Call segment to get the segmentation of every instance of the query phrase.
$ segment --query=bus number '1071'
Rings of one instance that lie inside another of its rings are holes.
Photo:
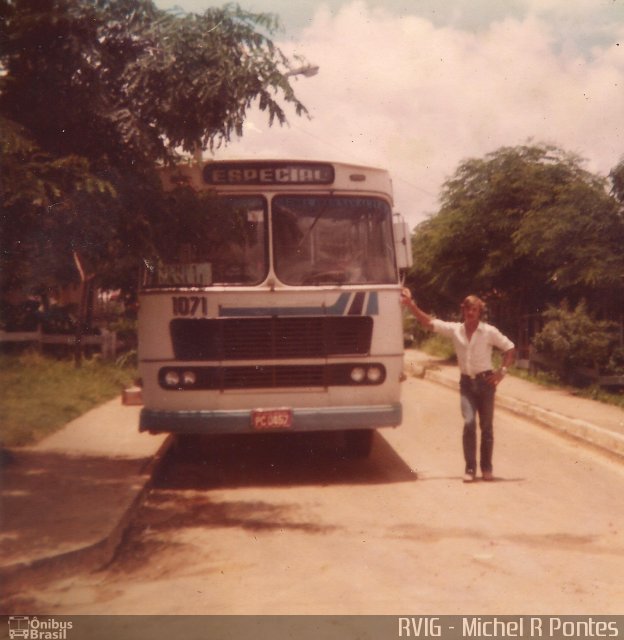
[[[173,296],[172,298],[173,316],[183,316],[208,315],[208,306],[206,297],[196,296]]]

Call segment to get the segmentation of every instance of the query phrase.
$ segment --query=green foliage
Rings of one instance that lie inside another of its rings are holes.
[[[421,349],[428,354],[449,360],[456,360],[456,353],[452,341],[448,338],[436,334],[432,335],[430,334],[421,345]]]
[[[589,315],[586,304],[583,300],[572,311],[565,305],[549,308],[544,315],[547,321],[543,329],[534,338],[533,345],[539,354],[551,360],[564,381],[572,381],[576,368],[590,368],[598,373],[616,373],[607,369],[618,342],[617,327],[616,323],[605,321],[597,321]]]
[[[0,115],[0,150],[3,168],[0,180],[0,271],[5,289],[17,287],[24,282],[44,285],[54,281],[64,282],[75,277],[72,252],[72,244],[77,235],[74,229],[82,223],[75,204],[80,195],[88,200],[104,196],[114,197],[114,188],[110,182],[93,174],[86,159],[76,155],[57,157],[41,148],[24,127]],[[95,229],[95,225],[85,225],[84,236],[88,228]],[[52,249],[59,251],[56,256],[51,253]]]
[[[108,329],[116,333],[118,338],[124,341],[132,341],[136,342],[137,330],[137,319],[133,317],[119,316],[109,324]]]
[[[466,294],[477,293],[486,299],[495,320],[514,336],[521,316],[541,312],[548,306],[567,298],[575,302],[585,298],[592,309],[604,316],[616,318],[620,312],[624,288],[624,218],[621,205],[607,190],[607,181],[584,170],[580,158],[549,145],[529,145],[500,149],[481,159],[470,159],[462,163],[443,188],[440,211],[417,227],[413,239],[415,265],[408,279],[409,286],[424,305],[442,314],[448,314]],[[611,177],[621,179],[621,169]]]
[[[620,375],[624,376],[624,345],[618,345],[611,351],[609,359],[607,364],[605,368],[607,372],[611,373],[615,375]]]
[[[248,13],[233,5],[209,9],[203,14],[176,15],[158,10],[150,0],[1,0],[0,7],[2,34],[0,89],[0,118],[3,173],[0,216],[0,267],[3,289],[21,286],[34,289],[75,280],[74,254],[79,255],[91,273],[101,274],[104,286],[134,288],[139,260],[153,250],[156,229],[165,213],[160,185],[155,174],[155,165],[177,162],[181,150],[188,153],[226,143],[234,136],[240,136],[248,109],[255,104],[266,113],[270,123],[285,123],[287,105],[298,115],[306,114],[305,106],[297,99],[286,75],[292,64],[270,38],[279,25],[272,15]]]
[[[254,102],[267,112],[271,122],[286,120],[278,98],[293,105],[297,113],[305,113],[305,107],[297,100],[284,74],[289,68],[288,60],[269,38],[278,25],[271,15],[248,13],[235,6],[208,9],[203,15],[176,15],[158,10],[149,0],[133,0],[89,2],[85,0],[16,0],[3,4],[5,35],[2,62],[8,73],[2,84],[1,107],[8,117],[25,126],[44,149],[61,157],[73,154],[126,167],[139,163],[150,168],[155,161],[175,159],[177,147],[193,152],[199,143],[205,146],[229,140],[234,133],[240,135],[246,111]]]
[[[610,177],[612,184],[612,192],[614,196],[624,208],[624,157],[615,168],[610,173]]]
[[[32,444],[62,427],[69,421],[101,403],[113,398],[136,378],[136,369],[131,366],[121,366],[95,358],[84,362],[81,368],[77,369],[71,360],[59,360],[45,357],[35,352],[31,352],[18,356],[0,355],[0,385],[3,391],[0,397],[0,442],[5,446],[18,446]]]
[[[44,206],[49,206],[60,199],[68,192],[83,191],[89,193],[105,192],[110,190],[109,184],[90,173],[87,160],[83,157],[72,155],[57,157],[45,151],[30,137],[26,128],[0,115],[0,128],[3,134],[0,143],[4,166],[1,178],[2,198],[4,207],[14,207],[21,202]]]

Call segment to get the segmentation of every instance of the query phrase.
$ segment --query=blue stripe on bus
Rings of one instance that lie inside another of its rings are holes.
[[[347,314],[352,315],[362,315],[366,293],[362,292],[351,293],[343,292],[339,296],[334,304],[327,307],[322,306],[308,307],[299,306],[295,307],[219,307],[219,317],[251,317],[274,316],[300,316],[323,315],[344,315],[347,309],[349,301],[353,298]],[[366,307],[366,315],[379,315],[378,292],[369,292]]]
[[[221,307],[219,310],[219,317],[231,317],[272,316],[276,315],[283,316],[333,315],[344,315],[347,305],[352,293],[342,292],[334,304],[328,307],[321,306],[311,307],[304,307],[300,306],[294,307]]]
[[[377,292],[371,292],[369,295],[368,302],[366,310],[366,315],[370,316],[379,314],[378,296]]]

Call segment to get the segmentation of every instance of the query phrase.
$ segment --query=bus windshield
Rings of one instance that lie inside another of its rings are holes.
[[[164,245],[160,247],[159,256],[155,259],[145,261],[143,285],[147,287],[230,285],[257,285],[266,278],[268,267],[266,232],[266,199],[259,197],[216,197],[212,195],[200,199],[187,207],[184,212],[187,218],[193,216],[192,224],[173,225],[164,236]]]
[[[385,201],[373,197],[289,195],[275,197],[272,202],[272,218],[275,272],[280,281],[289,285],[348,284],[391,284],[396,282],[396,277],[390,207]]]

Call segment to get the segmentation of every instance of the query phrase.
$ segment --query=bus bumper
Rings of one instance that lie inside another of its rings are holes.
[[[215,434],[287,431],[292,432],[333,431],[352,429],[371,429],[400,425],[402,420],[402,407],[400,402],[395,404],[372,406],[353,406],[322,408],[296,408],[292,410],[292,424],[287,428],[265,429],[259,430],[252,427],[252,410],[210,411],[162,411],[143,408],[140,415],[139,431],[177,433]]]

